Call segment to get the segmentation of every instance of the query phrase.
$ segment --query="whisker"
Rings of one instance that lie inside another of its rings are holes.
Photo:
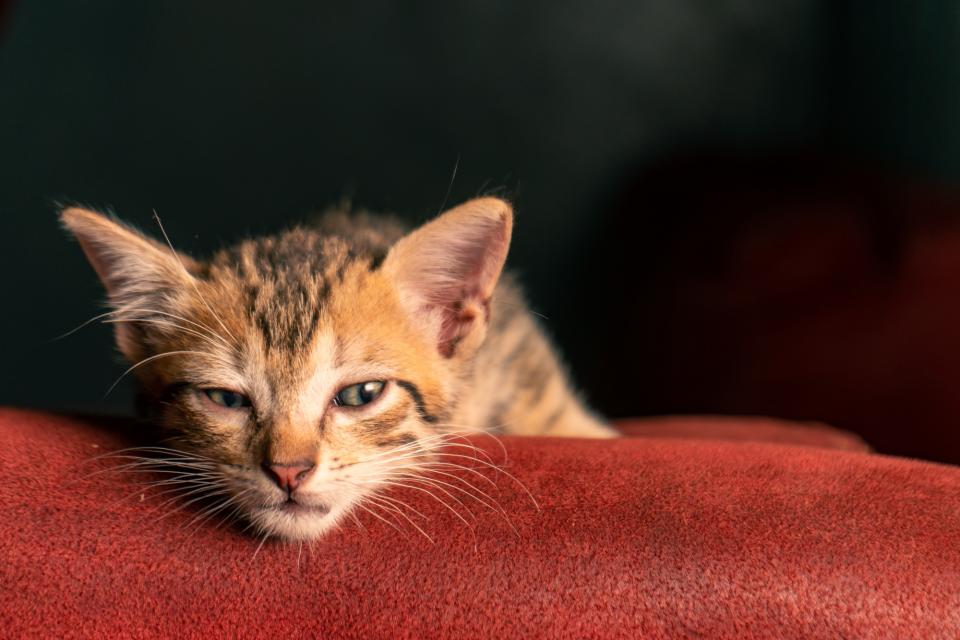
[[[151,499],[157,499],[172,493],[180,493],[187,489],[199,488],[199,484],[197,481],[187,480],[178,481],[177,486],[159,492],[151,491],[157,487],[151,486],[145,487],[141,487],[136,490],[109,504],[106,508],[106,510],[112,509],[131,499],[133,496],[140,495],[142,500],[146,500],[148,493]],[[146,513],[151,513],[156,509],[152,509]]]
[[[540,510],[540,506],[529,490],[516,476],[493,464],[481,459],[470,456],[442,451],[426,451],[407,454],[382,461],[383,464],[394,463],[405,460],[410,461],[419,458],[451,457],[464,459],[476,462],[489,467],[496,472],[503,474],[519,486],[527,495],[537,510]],[[482,477],[484,477],[479,472],[473,471]],[[460,465],[456,465],[468,470],[467,468]],[[487,481],[493,483],[488,478]]]
[[[161,358],[176,355],[180,355],[189,354],[210,357],[210,358],[219,359],[218,357],[205,352],[193,350],[179,350],[175,351],[171,351],[158,354],[145,358],[127,369],[110,387],[106,392],[105,397],[111,393],[115,387],[119,384],[121,380],[134,370],[145,364]]]
[[[186,268],[179,255],[174,248],[168,236],[157,212],[154,209],[154,218],[170,250],[188,278],[194,290],[201,301],[211,313],[220,326],[233,340],[235,345],[239,347],[239,342],[222,321],[218,314],[215,313],[201,293],[194,277]]]
[[[130,473],[140,473],[177,474],[184,473],[183,469],[178,470],[174,468],[176,465],[169,465],[157,464],[154,469],[146,463],[129,463],[114,467],[111,467],[92,472],[76,480],[75,482],[84,481],[88,480],[96,476],[111,473],[123,474]],[[202,470],[202,473],[211,474],[213,470]],[[196,474],[200,476],[201,472]]]
[[[150,324],[158,326],[162,326],[171,327],[188,334],[193,335],[203,340],[213,347],[220,348],[221,344],[204,334],[182,326],[176,323],[168,321],[146,318],[119,318],[104,321],[104,324],[112,324],[135,323]]]
[[[500,438],[493,433],[491,429],[502,429],[517,421],[516,420],[499,423],[488,429],[479,429],[473,428],[468,425],[464,425],[452,423],[444,423],[438,426],[442,428],[451,427],[457,428],[459,431],[450,432],[458,435],[462,441],[464,435],[481,436],[491,439],[499,448],[503,456],[504,464],[508,459],[508,453],[505,446]]]
[[[232,520],[234,521],[243,519],[241,515],[245,505],[242,502],[237,504],[224,516],[222,516],[214,526],[214,530],[219,529]]]
[[[199,501],[210,498],[219,494],[223,494],[225,491],[221,486],[211,485],[205,486],[177,495],[163,503],[159,508],[195,494],[200,494],[195,497],[181,504],[175,509],[168,512],[156,520],[157,523],[183,510],[193,504]]]
[[[470,484],[462,478],[453,474],[435,469],[430,469],[428,473],[441,475],[461,481],[472,489],[486,498],[492,501],[494,500],[491,496]],[[435,479],[425,475],[420,475],[407,472],[406,476],[416,478],[430,479],[431,481],[438,482],[446,486],[463,491],[463,489],[440,480]],[[473,498],[473,494],[465,492]]]
[[[392,448],[347,464],[341,465],[337,468],[344,468],[380,459],[406,450],[428,451],[423,445],[434,441],[448,437],[448,434],[438,434],[425,438],[419,439],[411,443]]]
[[[200,460],[188,457],[172,457],[140,456],[128,454],[111,454],[106,456],[102,456],[99,460],[130,460],[134,462],[124,464],[133,464],[137,463],[150,464],[154,464],[204,470],[212,470],[216,468],[215,463]]]
[[[399,456],[392,457],[387,460],[395,462],[420,458],[433,458],[446,455],[451,455],[443,449],[450,448],[456,449],[463,448],[473,451],[475,449],[456,443],[445,443],[430,449],[426,449],[414,450]],[[462,456],[482,463],[492,468],[500,470],[500,467],[488,459],[484,459],[467,456]]]
[[[51,341],[57,341],[66,338],[95,322],[105,317],[107,317],[116,313],[116,311],[107,311],[109,312],[102,313],[91,318],[70,330],[52,339]]]
[[[444,452],[444,453],[439,454],[443,456],[462,458],[475,461],[488,466],[497,472],[503,474],[519,486],[527,495],[535,507],[540,511],[540,506],[525,484],[520,481],[516,476],[498,466],[486,463],[485,461],[465,455],[449,453]]]
[[[460,513],[451,507],[444,501],[428,490],[414,485],[407,484],[393,480],[382,481],[374,480],[359,480],[358,483],[365,484],[374,484],[401,487],[419,491],[425,493],[440,503],[448,509],[467,526],[471,528],[471,523],[464,518]],[[448,492],[439,487],[435,487],[444,493],[453,500],[462,506],[475,521],[476,517],[470,509],[460,500]]]
[[[458,154],[455,162],[450,180],[448,184],[446,192],[436,215],[439,215],[445,208],[454,184],[457,174],[460,162],[460,155]]]
[[[213,340],[218,340],[220,344],[232,350],[236,349],[204,323],[199,323],[174,313],[140,306],[136,303],[130,303],[104,313],[99,314],[67,332],[55,338],[54,341],[65,338],[93,323],[104,318],[111,318],[103,322],[107,324],[121,322],[152,321],[156,323],[161,322],[150,317],[155,316],[163,316],[189,324],[203,331],[204,333],[194,331],[175,323],[170,323],[170,325],[198,336]],[[146,318],[135,318],[127,317],[127,314],[146,314]]]
[[[383,508],[387,509],[396,513],[406,520],[425,537],[431,544],[435,544],[434,540],[418,525],[405,513],[400,508],[379,502],[378,498],[383,498],[383,496],[368,495],[370,496],[366,496],[366,500],[371,501],[375,504],[379,504]]]
[[[493,487],[499,489],[499,486],[491,479],[473,468],[449,462],[433,461],[428,461],[420,464],[420,466],[425,469],[431,469],[435,467],[443,467],[461,470],[472,473],[491,485]]]
[[[374,493],[365,497],[368,498],[372,496],[382,500],[384,500],[410,510],[416,515],[425,520],[430,521],[429,517],[408,504],[396,498],[387,495],[383,493]]]
[[[221,344],[229,349],[234,350],[236,347],[227,341],[206,324],[198,321],[194,321],[181,315],[156,309],[128,305],[113,312],[114,314],[137,313],[147,314],[149,316],[157,315],[171,318],[191,325],[202,331],[211,338],[219,341]]]
[[[353,510],[349,510],[348,514],[359,528],[365,533],[368,533],[366,529]]]
[[[494,511],[498,510],[488,503],[469,492],[453,484],[424,475],[420,475],[406,472],[408,473],[396,473],[385,477],[392,479],[398,479],[413,482],[422,482],[430,485],[446,493],[442,487],[446,487],[464,494],[472,498],[484,506]]]
[[[253,520],[248,518],[247,520],[248,524],[239,531],[241,535],[245,534],[252,529],[258,529],[257,534],[255,535],[259,535],[260,526]]]
[[[385,523],[400,533],[404,538],[409,539],[408,534],[400,529],[396,524],[387,520],[381,516],[371,509],[368,509],[365,505],[358,502],[355,506],[365,511],[379,520]]]
[[[182,457],[208,461],[212,463],[218,463],[214,459],[194,453],[172,448],[155,446],[134,446],[111,451],[88,459],[88,462],[113,455],[123,453],[130,453],[139,451],[146,453],[170,453]]]
[[[456,485],[424,476],[412,476],[411,481],[417,480],[425,482],[436,482],[442,484],[469,496],[493,511],[502,515],[507,524],[519,538],[519,532],[518,532],[509,516],[497,500],[487,494],[471,484],[464,479],[449,473],[433,470],[429,473],[438,473],[459,481],[467,487],[485,497],[489,502],[476,496],[470,491]]]
[[[253,488],[248,488],[237,494],[233,495],[203,511],[181,528],[187,530],[189,538],[208,520],[228,507],[233,504],[237,507],[242,507],[242,498],[252,492]]]
[[[220,493],[216,487],[206,486],[199,486],[183,493],[182,488],[168,490],[160,493],[156,498],[174,493],[173,497],[167,499],[161,504],[155,506],[144,513],[143,518],[145,520],[170,505],[191,495],[196,495],[196,498],[182,503],[152,520],[149,520],[150,524],[156,524],[172,516],[181,512],[195,502],[199,500],[208,499]]]
[[[269,536],[269,531],[265,532],[263,537],[256,549],[251,559],[251,563],[255,560],[260,550],[263,546]]]

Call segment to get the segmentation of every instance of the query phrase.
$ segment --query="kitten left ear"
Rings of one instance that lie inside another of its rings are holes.
[[[505,262],[511,237],[513,216],[511,206],[503,200],[488,197],[471,200],[450,210],[401,239],[390,251],[383,265],[384,272],[393,278],[400,290],[402,304],[417,317],[417,321],[429,327],[436,340],[438,349],[445,358],[468,353],[479,347],[485,337],[490,301]]]
[[[189,257],[174,253],[171,249],[113,218],[100,213],[76,207],[68,207],[61,212],[60,219],[65,228],[75,236],[89,261],[104,285],[113,303],[119,304],[124,302],[124,298],[150,294],[175,284],[182,283],[190,277],[188,270],[195,265]]]
[[[187,285],[191,278],[189,270],[196,269],[196,263],[185,255],[176,254],[166,246],[103,214],[71,206],[61,211],[60,218],[65,228],[74,235],[106,289],[111,306],[115,309],[153,309],[157,299],[169,290]],[[130,359],[138,358],[138,343],[135,325],[126,323],[116,324],[116,339],[121,352]]]

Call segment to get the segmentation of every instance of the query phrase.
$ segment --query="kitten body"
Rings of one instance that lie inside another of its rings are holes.
[[[63,223],[77,238],[107,289],[118,346],[139,379],[145,404],[184,456],[189,456],[215,490],[222,492],[262,534],[308,540],[327,530],[356,505],[385,499],[382,492],[398,479],[415,484],[436,468],[443,446],[461,434],[479,430],[521,435],[612,437],[616,433],[593,416],[573,393],[568,376],[509,275],[500,277],[512,230],[512,210],[503,200],[482,197],[455,208],[409,234],[390,219],[334,212],[311,226],[241,242],[204,261],[196,261],[101,214],[71,207],[62,213]]]
[[[575,392],[568,375],[554,348],[528,307],[516,279],[508,272],[501,275],[490,302],[489,321],[486,336],[473,359],[465,362],[463,368],[453,376],[455,387],[449,409],[451,421],[469,429],[516,435],[568,436],[575,437],[609,437],[617,434],[587,409]],[[403,226],[390,216],[378,216],[365,211],[351,213],[341,209],[333,209],[317,220],[313,230],[325,237],[343,237],[352,245],[368,247],[375,256],[384,255],[406,232]]]

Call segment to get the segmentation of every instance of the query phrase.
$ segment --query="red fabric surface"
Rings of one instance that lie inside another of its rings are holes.
[[[857,435],[814,422],[800,423],[749,416],[733,417],[687,417],[671,416],[638,420],[620,420],[617,426],[621,432],[630,437],[647,437],[718,440],[736,442],[761,442],[798,445],[864,452],[870,451],[870,447]]]
[[[432,544],[408,525],[405,536],[372,517],[361,517],[365,530],[351,524],[298,553],[298,546],[269,542],[255,555],[258,542],[228,529],[189,526],[196,514],[188,508],[160,520],[159,498],[140,499],[132,476],[112,473],[90,475],[100,463],[82,464],[92,455],[124,445],[124,439],[89,422],[31,412],[0,410],[0,507],[0,637],[405,637],[588,638],[727,637],[917,638],[958,637],[960,629],[960,468],[812,446],[647,437],[608,441],[504,438],[509,469],[539,499],[540,511],[505,477],[492,476],[499,488],[486,487],[509,515],[517,533],[493,512],[474,509],[478,519],[471,529],[426,496],[410,492],[395,494],[430,517],[422,526],[436,541]],[[670,420],[673,430],[710,432],[711,420]],[[495,457],[503,457],[496,445],[483,437],[476,441]],[[654,433],[641,422],[630,429]]]

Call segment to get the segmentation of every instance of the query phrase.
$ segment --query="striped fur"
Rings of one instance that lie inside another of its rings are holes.
[[[183,451],[217,463],[218,482],[241,505],[244,516],[263,532],[298,540],[315,537],[400,474],[421,474],[449,435],[478,430],[521,435],[609,437],[615,433],[592,415],[573,393],[568,376],[510,276],[499,277],[509,242],[513,214],[505,201],[486,197],[463,204],[408,235],[394,220],[365,214],[328,213],[314,225],[241,242],[204,261],[191,259],[107,216],[73,207],[62,212],[63,223],[77,238],[108,291],[119,347],[140,381],[146,405]],[[261,466],[266,462],[308,462],[315,467],[306,483],[293,494],[272,486]],[[386,381],[382,395],[368,405],[348,408],[331,401],[342,388],[369,380]],[[202,389],[228,389],[250,398],[250,408],[230,409],[210,403]],[[292,501],[315,509],[290,507]]]

